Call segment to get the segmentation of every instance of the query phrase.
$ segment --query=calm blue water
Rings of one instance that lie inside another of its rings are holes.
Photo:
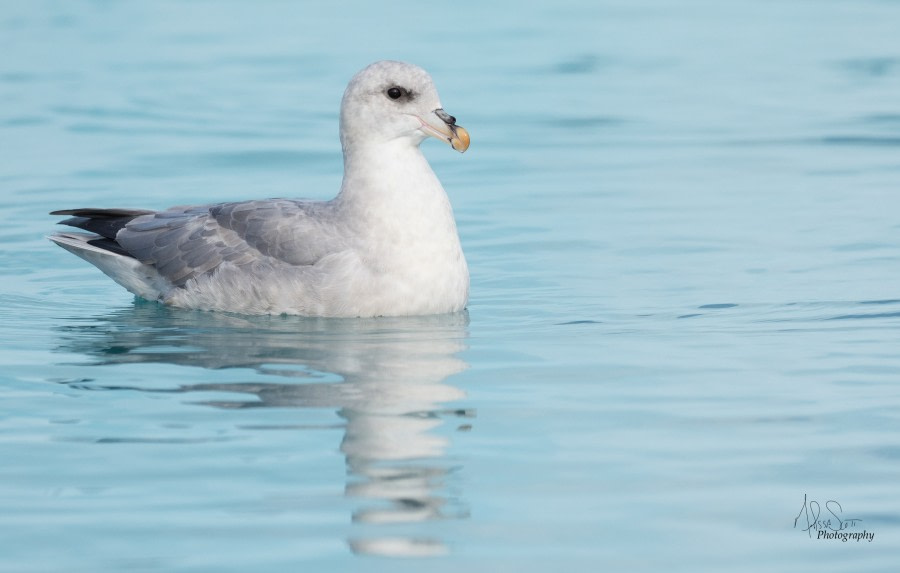
[[[204,571],[894,571],[900,554],[900,3],[893,1],[626,1],[334,3],[314,9],[295,2],[60,1],[0,5],[0,367],[0,570],[5,572]],[[384,320],[317,320],[183,312],[137,301],[99,272],[44,240],[55,224],[47,210],[83,206],[164,207],[175,204],[279,196],[331,197],[341,182],[337,108],[345,83],[360,67],[383,57],[410,60],[432,71],[446,107],[473,136],[465,156],[428,141],[425,149],[451,196],[474,279],[466,315]],[[815,502],[846,533],[875,533],[871,541],[820,540],[805,524]]]

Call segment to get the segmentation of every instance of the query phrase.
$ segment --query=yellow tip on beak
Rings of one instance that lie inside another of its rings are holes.
[[[468,131],[464,128],[455,124],[455,118],[446,114],[440,109],[439,111],[451,120],[445,121],[435,114],[433,118],[429,116],[430,122],[419,116],[415,116],[421,124],[422,131],[428,135],[444,141],[450,144],[453,149],[462,153],[468,149],[470,142],[470,137]]]
[[[452,126],[453,135],[449,140],[452,148],[462,153],[468,149],[470,142],[470,137],[468,131],[464,128],[460,126]]]

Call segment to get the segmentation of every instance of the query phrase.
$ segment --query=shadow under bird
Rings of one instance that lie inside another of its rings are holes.
[[[339,194],[329,201],[274,199],[175,207],[163,211],[87,208],[59,210],[50,214],[71,216],[60,222],[87,232],[57,232],[48,239],[91,263],[135,295],[177,307],[254,314],[292,314],[314,316],[353,317],[421,315],[455,312],[466,308],[470,278],[449,199],[418,146],[429,136],[441,139],[461,153],[469,147],[469,135],[443,108],[430,75],[419,67],[404,62],[382,61],[370,65],[354,76],[343,94],[340,117],[340,136],[344,160],[344,175]]]

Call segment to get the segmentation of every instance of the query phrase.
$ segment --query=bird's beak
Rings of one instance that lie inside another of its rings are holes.
[[[456,150],[462,153],[469,147],[470,139],[468,132],[463,127],[456,125],[456,119],[440,108],[435,110],[425,118],[418,117],[422,124],[421,128],[424,133],[448,143]]]

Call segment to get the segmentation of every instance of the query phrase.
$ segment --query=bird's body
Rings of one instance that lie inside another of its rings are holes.
[[[341,138],[344,155],[344,177],[339,195],[330,201],[275,199],[170,208],[161,212],[115,209],[75,209],[54,212],[73,216],[62,223],[91,232],[61,232],[50,237],[55,243],[89,261],[137,296],[183,308],[230,311],[251,314],[295,314],[313,316],[387,316],[433,314],[460,311],[467,303],[469,277],[449,199],[418,146],[429,135],[443,138],[461,152],[468,146],[468,136],[442,108],[429,76],[418,67],[398,62],[377,62],[356,75],[345,92],[341,110]]]

